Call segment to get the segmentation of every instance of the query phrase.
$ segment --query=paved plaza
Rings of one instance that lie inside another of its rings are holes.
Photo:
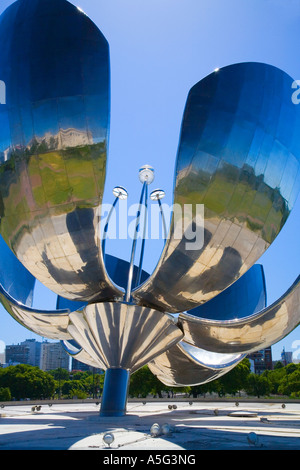
[[[120,451],[129,451],[133,452],[142,450],[175,452],[207,450],[300,450],[300,404],[264,402],[260,403],[236,402],[176,401],[128,402],[127,416],[119,418],[99,417],[100,403],[66,403],[60,404],[43,402],[40,408],[36,408],[32,403],[12,406],[8,405],[0,408],[0,450],[98,450],[108,451],[109,447],[103,440],[104,433],[113,432],[114,440],[110,447],[115,455],[121,455]],[[154,423],[160,424],[159,435],[154,437],[150,430]]]

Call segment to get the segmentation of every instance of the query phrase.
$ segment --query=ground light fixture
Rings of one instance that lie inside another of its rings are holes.
[[[170,428],[169,424],[167,423],[166,423],[162,425],[161,428],[161,432],[163,435],[167,435],[169,434],[171,429]]]
[[[259,441],[257,434],[254,432],[250,432],[247,436],[248,443],[251,445],[255,445],[254,446],[258,445]]]
[[[103,435],[103,441],[110,449],[111,444],[114,442],[115,438],[114,439],[114,434],[110,432],[108,432]]]
[[[154,423],[151,427],[150,429],[150,433],[152,437],[156,437],[160,435],[161,433],[161,428],[159,424],[158,423]]]

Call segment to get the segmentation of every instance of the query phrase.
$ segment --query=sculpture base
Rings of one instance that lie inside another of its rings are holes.
[[[120,368],[112,368],[106,370],[105,375],[104,388],[101,403],[100,416],[107,417],[120,417],[126,415],[126,408],[128,391],[130,374],[128,370]]]

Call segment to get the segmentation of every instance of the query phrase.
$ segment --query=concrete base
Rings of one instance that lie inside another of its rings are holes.
[[[198,455],[196,450],[300,450],[300,404],[286,403],[284,409],[280,403],[240,403],[237,409],[235,403],[195,401],[191,404],[170,399],[163,401],[159,400],[145,403],[129,401],[126,415],[122,419],[99,416],[99,403],[53,404],[50,408],[46,402],[39,411],[32,411],[32,405],[6,406],[0,410],[0,450],[111,450],[116,455],[122,455],[122,451],[130,451],[130,455],[137,455],[141,460],[146,453],[138,453],[143,450],[151,451],[154,456],[156,452],[171,451]],[[163,430],[163,424],[168,424],[170,432],[153,437],[150,432],[150,427],[157,422]],[[108,430],[114,434],[114,440],[110,447],[103,442],[103,436]],[[109,452],[104,452],[101,458],[97,452],[97,459],[103,459]]]

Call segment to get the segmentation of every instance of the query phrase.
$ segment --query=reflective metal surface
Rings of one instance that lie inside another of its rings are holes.
[[[101,369],[119,368],[127,369],[133,372],[147,363],[154,357],[158,355],[182,339],[183,334],[171,317],[162,313],[145,307],[141,307],[124,303],[98,303],[89,305],[80,312],[73,312],[69,313],[70,323],[67,329],[70,335],[93,359]]]
[[[222,321],[234,320],[248,317],[262,310],[266,307],[267,298],[264,271],[262,265],[255,265],[242,276],[233,284],[215,297],[209,301],[187,312],[190,315],[206,319]]]
[[[183,218],[185,205],[204,205],[204,227],[194,213],[182,236],[178,236],[178,227],[183,223],[173,215],[167,241],[155,271],[151,276],[142,269],[145,241],[141,242],[140,265],[134,266],[137,237],[133,241],[130,263],[104,253],[109,220],[119,198],[127,198],[127,191],[121,187],[114,188],[115,200],[105,227],[101,227],[101,208],[106,172],[110,106],[109,46],[103,35],[85,14],[65,0],[18,0],[0,16],[0,79],[6,84],[6,101],[0,107],[0,302],[19,323],[43,337],[62,340],[66,351],[78,360],[107,371],[103,415],[124,415],[130,374],[146,364],[163,383],[172,386],[196,385],[213,380],[229,371],[248,353],[262,349],[280,340],[300,323],[300,277],[281,299],[267,308],[263,268],[255,263],[275,239],[288,217],[300,189],[300,107],[293,104],[291,97],[293,79],[275,67],[259,63],[241,63],[219,69],[195,85],[189,93],[183,118],[176,165],[174,203]],[[35,278],[57,294],[57,309],[52,311],[31,308]],[[146,164],[138,173],[143,187],[136,222],[135,238],[139,227],[143,200],[147,211],[148,186],[154,179],[153,168]],[[158,201],[164,226],[165,220],[160,201],[165,192],[158,190],[151,193],[151,199]],[[199,230],[203,236],[203,246],[194,246]]]
[[[97,368],[98,367],[98,363],[85,351],[73,340],[63,340],[61,343],[64,348],[69,355],[79,361],[83,363]]]
[[[103,35],[89,18],[72,4],[64,0],[20,0],[11,5],[0,17],[0,77],[6,84],[6,104],[0,106],[0,229],[2,236],[25,267],[48,288],[66,298],[77,300],[115,299],[123,293],[112,284],[105,271],[101,250],[98,208],[102,200],[106,170],[109,124],[110,94],[109,47]]]
[[[44,337],[60,340],[66,338],[71,338],[67,331],[69,321],[68,317],[69,309],[63,309],[51,311],[43,310],[39,310],[32,308],[35,283],[35,279],[18,260],[4,241],[0,235],[0,302],[11,316],[24,327]]]
[[[211,356],[206,351],[196,348],[190,348],[183,340],[153,360],[148,365],[153,374],[163,383],[168,386],[193,386],[209,382],[218,378],[228,372],[240,362],[246,356],[242,355],[215,354]]]
[[[117,368],[115,369],[108,369],[105,374],[105,379],[102,398],[101,399],[101,409],[100,416],[111,416],[118,417],[123,416],[126,412],[127,397],[129,385],[130,373],[127,369]]]
[[[185,204],[204,204],[204,243],[201,249],[186,251],[187,238],[176,239],[176,226],[172,218],[169,237],[156,269],[150,279],[133,293],[134,300],[138,303],[174,313],[189,310],[211,299],[229,286],[250,268],[272,243],[287,219],[299,191],[300,181],[300,107],[293,104],[291,98],[291,86],[294,80],[276,67],[259,63],[241,63],[222,68],[202,80],[191,89],[187,101],[183,119],[176,166],[174,203],[183,209]],[[192,228],[196,228],[194,219]]]
[[[17,259],[0,235],[0,288],[2,292],[8,294],[17,302],[21,303],[26,306],[31,307],[33,299],[33,294],[36,280]]]
[[[67,329],[69,322],[69,315],[68,317],[69,310],[55,310],[53,311],[39,310],[27,307],[17,302],[0,286],[0,301],[9,314],[23,326],[35,333],[43,337],[60,340],[72,338],[68,332]]]
[[[179,314],[179,322],[185,332],[184,341],[196,346],[200,346],[207,350],[222,353],[248,353],[257,351],[266,348],[282,339],[300,324],[300,275],[291,287],[277,302],[257,313],[241,319],[224,321],[218,321],[199,318],[183,313]]]

